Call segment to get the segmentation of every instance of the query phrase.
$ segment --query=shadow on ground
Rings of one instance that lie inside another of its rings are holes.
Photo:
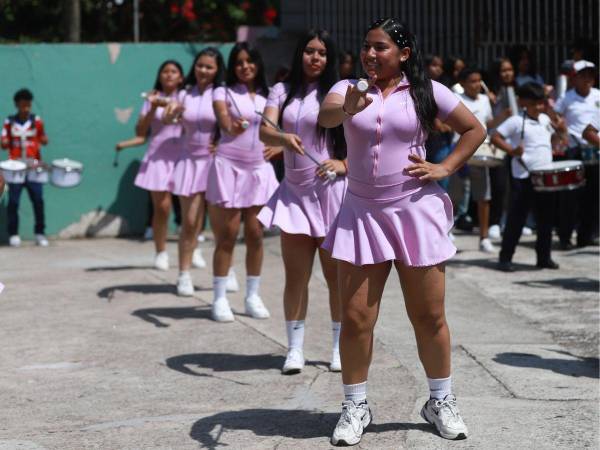
[[[549,350],[556,353],[570,356],[576,359],[545,358],[535,354],[510,352],[497,354],[493,359],[495,362],[516,367],[546,369],[559,374],[576,377],[599,378],[599,359],[592,357],[580,357],[565,351]]]
[[[115,271],[139,270],[154,269],[154,266],[149,265],[145,266],[121,265],[123,266],[102,266],[90,267],[85,269],[86,272],[94,272]]]
[[[498,271],[498,262],[497,258],[489,259],[480,258],[478,259],[452,259],[447,262],[447,266],[455,268],[467,268],[473,266],[480,267],[496,271]],[[513,268],[517,271],[537,271],[541,270],[534,265],[530,265],[519,263],[513,263]]]
[[[160,328],[165,328],[170,326],[170,325],[159,319],[164,318],[175,320],[192,319],[202,319],[211,320],[211,308],[193,307],[175,307],[171,308],[148,308],[135,310],[131,314]]]
[[[284,355],[268,354],[247,355],[228,353],[199,353],[195,354],[187,354],[171,357],[166,360],[166,365],[170,368],[185,374],[199,376],[207,375],[200,370],[207,369],[217,372],[230,372],[254,370],[281,370],[285,359]],[[315,366],[325,366],[329,363],[322,361],[310,361],[306,360],[306,365]]]
[[[216,414],[199,420],[193,424],[189,436],[200,443],[202,448],[215,449],[222,447],[228,447],[232,445],[221,441],[222,436],[228,432],[243,431],[249,431],[258,437],[272,438],[277,437],[302,440],[306,439],[321,438],[324,445],[328,444],[333,429],[339,418],[339,413],[326,413],[315,411],[275,409],[246,409],[248,410],[225,412]],[[384,424],[373,424],[367,428],[367,433],[381,433],[393,431],[399,431],[418,430],[433,433],[433,429],[430,425],[423,423],[388,423]],[[248,444],[260,446],[260,443],[256,440],[246,439]],[[279,443],[271,442],[269,448],[278,448]]]
[[[583,292],[585,291],[590,292],[597,292],[600,288],[600,283],[597,279],[593,279],[585,277],[575,277],[571,278],[559,278],[546,280],[519,281],[514,283],[517,284],[529,287],[540,288],[554,288],[559,287],[568,290]]]
[[[111,300],[117,291],[128,293],[135,293],[147,295],[150,294],[171,294],[176,296],[177,294],[176,286],[172,284],[132,284],[128,285],[117,285],[104,288],[97,292],[98,297]],[[195,286],[195,291],[207,291],[212,289]]]

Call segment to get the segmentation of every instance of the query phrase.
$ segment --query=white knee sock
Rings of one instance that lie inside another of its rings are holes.
[[[357,405],[362,402],[366,401],[367,385],[367,381],[361,383],[348,385],[345,384],[343,385],[345,400],[351,400]]]
[[[226,296],[226,292],[227,276],[223,277],[220,277],[216,276],[214,277],[213,278],[213,291],[214,295],[213,300],[216,300],[220,298],[225,298]]]
[[[442,400],[448,395],[452,394],[451,381],[451,376],[445,378],[435,379],[427,378],[428,383],[430,391],[430,397],[435,399]]]
[[[305,323],[304,319],[299,321],[286,321],[286,328],[288,340],[288,349],[297,349],[302,351],[303,347],[304,335]]]
[[[249,297],[253,295],[258,295],[259,288],[260,284],[260,276],[249,276],[248,274],[246,282],[246,297]]]
[[[341,326],[341,322],[338,322],[332,321],[332,325],[333,345],[333,351],[335,352],[339,352],[339,343]]]

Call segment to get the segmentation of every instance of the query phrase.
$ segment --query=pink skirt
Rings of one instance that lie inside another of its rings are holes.
[[[209,203],[225,208],[247,208],[253,206],[260,206],[265,205],[277,188],[278,184],[272,165],[265,161],[248,162],[231,159],[217,154],[213,159],[209,169],[206,193],[206,198]]]
[[[138,187],[151,191],[172,191],[173,187],[173,176],[175,165],[179,155],[179,150],[178,146],[179,142],[179,138],[170,138],[156,143],[157,147],[153,146],[154,142],[151,142],[147,151],[143,159],[136,177],[134,183]]]
[[[401,184],[393,184],[393,176],[386,182],[375,185],[349,179],[347,192],[339,214],[326,237],[322,247],[330,252],[333,258],[359,266],[397,260],[405,265],[417,267],[435,265],[451,258],[457,250],[447,235],[453,225],[453,210],[450,198],[435,182],[424,182],[415,179]]]
[[[316,167],[311,167],[304,169],[291,169],[286,167],[284,180],[265,206],[260,211],[258,218],[265,227],[277,226],[286,233],[307,235],[316,238],[325,236],[338,214],[346,189],[346,177],[339,177],[334,181],[323,180],[315,174]]]
[[[212,160],[211,155],[201,156],[191,156],[189,155],[176,162],[173,175],[173,188],[172,193],[179,196],[189,196],[206,191],[207,185],[208,174]]]

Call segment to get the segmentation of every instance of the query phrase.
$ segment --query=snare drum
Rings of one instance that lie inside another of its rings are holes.
[[[565,191],[577,189],[585,185],[585,174],[583,165],[581,161],[573,160],[568,160],[564,161],[557,161],[549,164],[539,169],[530,171],[531,180],[534,190],[542,192],[546,192]]]
[[[580,156],[582,161],[584,165],[598,165],[599,163],[600,149],[591,147],[580,148]]]
[[[55,186],[64,188],[77,186],[82,181],[82,176],[83,164],[77,161],[71,160],[67,158],[54,160],[52,162],[50,180],[51,184]]]
[[[0,162],[0,168],[5,179],[6,183],[17,184],[22,184],[25,182],[27,171],[27,167],[26,163],[20,160],[7,160]]]
[[[44,163],[36,159],[29,159],[26,161],[27,167],[27,181],[40,183],[44,184],[48,183],[50,174],[49,173],[48,166]]]
[[[479,167],[488,167],[490,168],[497,167],[503,164],[504,152],[495,148],[495,147],[488,143],[483,143],[476,151],[474,155],[469,159],[468,164],[472,166]]]

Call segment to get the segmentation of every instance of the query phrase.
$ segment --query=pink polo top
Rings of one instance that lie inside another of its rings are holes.
[[[332,157],[332,151],[329,140],[318,134],[317,121],[320,105],[318,94],[318,83],[310,83],[303,98],[299,93],[287,104],[283,112],[281,124],[284,131],[298,135],[301,139],[306,152],[311,154],[315,159],[321,162]],[[316,168],[316,164],[309,158],[291,151],[284,151],[284,157],[285,167],[294,169]],[[288,84],[278,83],[271,88],[266,107],[273,107],[278,109],[280,113],[288,92]]]
[[[177,151],[173,151],[172,146],[177,143],[181,135],[182,128],[180,124],[167,124],[163,123],[162,119],[164,112],[164,107],[158,107],[155,111],[150,123],[150,127],[149,144],[146,153],[147,156],[152,155],[157,152],[162,152],[167,151],[170,158],[177,158]],[[146,116],[151,109],[151,105],[149,101],[145,100],[140,112],[140,117]],[[175,93],[170,96],[174,98],[179,94]]]
[[[190,90],[181,91],[179,97],[179,101],[184,105],[185,109],[183,113],[181,122],[184,131],[182,151],[192,156],[209,156],[209,146],[212,141],[217,128],[217,121],[212,104],[213,98],[213,88],[211,83],[201,94],[197,86],[195,86]]]
[[[237,136],[231,135],[222,130],[217,149],[217,155],[224,156],[228,158],[247,162],[264,161],[263,150],[264,152],[264,145],[259,139],[259,130],[262,119],[255,111],[263,112],[266,102],[266,98],[258,92],[252,97],[247,89],[246,85],[239,83],[233,86],[224,86],[214,89],[213,94],[213,102],[221,101],[226,102],[230,116],[233,120],[240,118],[234,103],[235,102],[241,113],[241,117],[249,122],[249,126],[244,132]]]
[[[407,166],[413,164],[408,158],[411,153],[416,154],[425,159],[425,149],[424,144],[427,136],[420,127],[409,90],[409,83],[404,76],[395,90],[384,100],[381,90],[376,86],[371,87],[367,95],[374,100],[366,109],[347,119],[343,123],[347,146],[349,178],[367,184],[401,184],[414,178],[403,172]],[[438,107],[438,118],[443,122],[459,103],[459,99],[447,88],[436,81],[432,81],[434,97]],[[348,84],[356,84],[357,80],[342,80],[334,85],[329,92],[345,96]]]

